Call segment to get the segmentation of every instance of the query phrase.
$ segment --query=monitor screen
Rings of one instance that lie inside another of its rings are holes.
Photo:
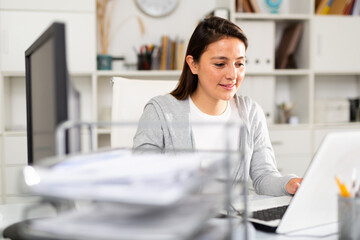
[[[78,120],[79,116],[72,115],[70,111],[75,106],[70,106],[70,102],[76,106],[79,106],[78,102],[79,100],[78,92],[73,89],[69,80],[66,62],[65,25],[62,23],[54,23],[25,51],[26,73],[26,91],[27,113],[27,131],[28,153],[28,163],[33,164],[42,159],[56,154],[56,129],[59,124],[67,120]],[[69,138],[70,134],[67,134],[66,145],[66,151],[67,153],[79,150],[79,146],[80,136],[71,135],[72,139]],[[76,143],[77,147],[70,148],[72,143]]]

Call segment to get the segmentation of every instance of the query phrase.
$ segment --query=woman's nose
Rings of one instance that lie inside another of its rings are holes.
[[[236,78],[237,74],[237,70],[235,66],[230,66],[227,71],[226,79],[227,78],[231,80],[237,79]]]

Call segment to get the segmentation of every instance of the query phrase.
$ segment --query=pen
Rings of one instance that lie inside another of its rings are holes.
[[[357,173],[356,168],[353,168],[352,176],[351,189],[351,195],[354,196],[355,196],[355,194],[357,190],[356,183]]]
[[[360,181],[357,181],[355,193],[355,198],[356,198],[360,197]]]
[[[335,177],[336,181],[339,187],[341,196],[345,197],[349,197],[351,196],[348,190],[347,189],[345,184],[341,183],[338,177],[336,175]]]

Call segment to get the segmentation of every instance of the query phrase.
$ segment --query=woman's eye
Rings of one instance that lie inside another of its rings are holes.
[[[226,64],[222,63],[216,63],[215,66],[218,67],[222,67]]]
[[[235,63],[236,67],[241,67],[245,65],[244,63],[236,63],[236,65]]]

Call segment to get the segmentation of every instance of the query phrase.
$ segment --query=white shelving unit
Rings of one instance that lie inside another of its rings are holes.
[[[75,2],[70,0],[58,1],[37,0],[31,2],[24,0],[13,1],[9,0],[0,0],[0,203],[10,203],[32,201],[34,197],[24,195],[17,186],[22,179],[20,172],[27,163],[26,109],[25,84],[25,51],[46,28],[54,21],[65,22],[66,26],[67,56],[68,68],[74,83],[80,92],[83,104],[81,117],[85,120],[94,120],[95,113],[92,107],[95,103],[94,99],[93,82],[95,82],[96,57],[96,27],[95,0],[80,0]]]
[[[314,120],[317,109],[315,104],[317,99],[325,99],[330,100],[334,98],[346,99],[360,96],[360,52],[358,45],[360,38],[359,32],[360,16],[319,16],[314,14],[315,1],[311,0],[302,1],[294,0],[283,1],[283,4],[278,14],[258,13],[236,13],[235,8],[236,0],[221,1],[222,6],[230,9],[231,20],[245,29],[248,22],[254,22],[263,28],[273,25],[275,29],[272,35],[264,35],[267,31],[250,32],[249,39],[248,58],[253,59],[251,47],[258,48],[259,44],[267,45],[274,55],[281,38],[284,28],[290,24],[299,22],[303,24],[303,33],[295,57],[298,67],[297,69],[275,69],[273,64],[271,71],[259,68],[253,68],[247,72],[247,77],[244,83],[249,80],[266,78],[270,82],[263,86],[261,80],[254,92],[249,92],[263,107],[265,112],[274,113],[269,125],[270,134],[280,170],[286,173],[293,172],[302,175],[305,171],[321,141],[326,134],[333,131],[351,131],[355,129],[360,130],[360,123],[345,122],[341,123],[318,123]],[[277,124],[276,117],[278,115],[277,106],[283,102],[292,102],[296,104],[291,113],[299,118],[298,125]],[[262,95],[257,99],[256,91],[260,91],[265,87],[270,94]],[[270,110],[265,107],[270,105]],[[262,55],[256,56],[261,59]]]
[[[285,173],[292,172],[302,175],[325,134],[332,131],[352,131],[360,128],[360,123],[315,123],[315,103],[317,99],[347,98],[358,97],[360,93],[360,49],[358,49],[360,20],[360,16],[314,16],[314,0],[291,0],[283,1],[283,5],[278,14],[261,13],[257,14],[235,13],[235,0],[218,0],[219,7],[226,7],[230,9],[231,20],[245,29],[247,24],[253,24],[249,31],[248,68],[245,80],[240,89],[240,93],[249,95],[259,102],[266,114],[269,125],[270,134],[280,170]],[[0,0],[0,172],[0,203],[9,203],[30,200],[22,195],[17,188],[16,183],[19,179],[18,171],[27,163],[26,136],[26,112],[24,58],[24,51],[46,27],[53,20],[64,20],[69,23],[69,48],[68,61],[69,71],[74,84],[81,94],[81,119],[87,121],[110,121],[112,92],[110,80],[114,75],[135,79],[164,79],[176,81],[180,77],[181,71],[96,71],[96,26],[95,1],[83,0],[74,2],[69,0],[63,1],[57,6],[49,4],[47,0],[38,0],[30,5],[26,0],[16,1]],[[298,69],[275,69],[275,50],[284,29],[288,23],[303,22],[303,33],[296,55]],[[293,125],[277,123],[278,113],[277,106],[283,102],[295,102],[292,114],[298,117],[300,123]],[[97,147],[110,147],[110,129],[97,129]],[[263,48],[259,58],[270,58],[268,65],[258,70],[252,61],[255,48]],[[19,14],[24,17],[20,20],[15,21]],[[85,34],[80,31],[85,26]],[[261,30],[250,31],[256,28]]]

